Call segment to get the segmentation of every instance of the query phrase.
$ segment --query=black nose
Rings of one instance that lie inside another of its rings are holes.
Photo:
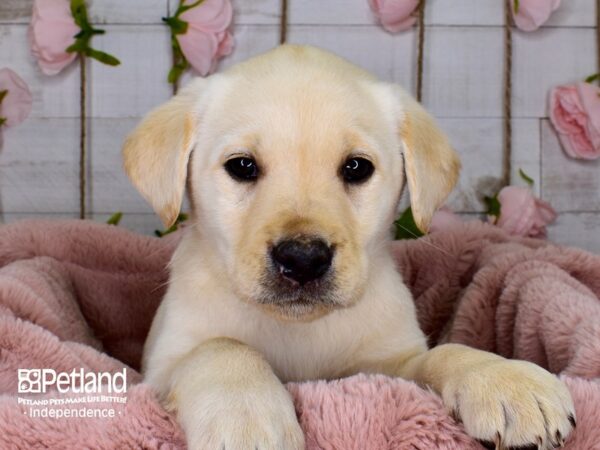
[[[276,245],[272,250],[272,256],[273,260],[286,278],[290,279],[302,284],[315,280],[323,276],[327,272],[331,265],[333,255],[333,251],[327,243],[320,239],[308,238],[295,239],[285,240]]]

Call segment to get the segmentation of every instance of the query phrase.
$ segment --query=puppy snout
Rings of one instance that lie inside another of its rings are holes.
[[[333,250],[323,239],[300,237],[302,238],[284,240],[277,244],[272,250],[271,255],[274,262],[282,275],[286,278],[302,285],[320,278],[328,271],[331,265],[333,257]]]

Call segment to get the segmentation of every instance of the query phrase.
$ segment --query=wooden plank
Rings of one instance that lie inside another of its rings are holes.
[[[0,6],[0,23],[28,23],[30,19],[33,2],[33,0],[3,0]]]
[[[94,0],[89,3],[88,10],[91,22],[96,25],[115,24],[162,24],[162,17],[167,16],[169,10],[174,11],[178,0],[129,0],[125,3],[121,0]],[[234,23],[238,25],[259,24],[278,24],[280,20],[280,0],[233,0],[234,12]],[[25,24],[30,23],[33,0],[2,0],[0,7],[0,24]]]
[[[77,119],[31,119],[17,127],[3,130],[4,144],[0,157],[0,193],[1,203],[0,212],[69,212],[79,211],[78,179],[79,123]]]
[[[166,80],[172,63],[169,33],[165,28],[158,26],[108,26],[109,33],[96,43],[98,48],[112,53],[121,59],[121,65],[117,67],[110,67],[92,60],[92,77],[89,84],[91,92],[91,116],[96,117],[141,117],[154,107],[169,99],[172,94],[172,87]],[[278,27],[266,25],[246,25],[236,27],[236,45],[232,54],[222,60],[218,70],[224,70],[231,65],[274,47],[277,43],[278,35]],[[195,75],[194,71],[189,71],[181,80],[182,87]]]
[[[595,16],[596,12],[595,8],[596,6],[594,0],[569,0],[567,1],[562,1],[559,9],[554,12],[548,21],[544,26],[577,27],[596,27]]]
[[[591,74],[597,72],[595,31],[591,29],[562,29],[546,29],[533,33],[516,33],[514,41],[513,78],[513,104],[514,116],[521,117],[543,117],[547,116],[548,91],[556,85],[581,81]],[[495,69],[500,73],[501,67],[501,52],[495,51],[494,56],[497,60]]]
[[[235,26],[234,31],[237,35],[237,25],[254,25],[258,24],[267,25],[278,25],[280,22],[281,4],[281,0],[232,0],[234,8],[234,22]]]
[[[122,0],[92,0],[88,5],[88,12],[90,15],[92,23],[97,24],[162,24],[162,17],[166,16],[168,12],[168,0],[128,0],[125,2]]]
[[[426,43],[424,90],[424,104],[435,114],[442,117],[499,117],[502,113],[502,77],[500,61],[502,52],[502,31],[496,28],[459,28],[432,28]],[[92,61],[92,93],[91,114],[98,117],[138,116],[170,96],[170,86],[163,80],[171,64],[168,31],[160,25],[148,26],[107,26],[108,35],[96,37],[95,46],[121,58],[123,65],[114,69]],[[587,29],[550,29],[531,34],[519,34],[515,36],[514,117],[541,117],[545,116],[547,91],[554,85],[580,79],[595,71],[594,32]],[[318,45],[331,50],[374,72],[384,79],[401,82],[404,86],[413,89],[415,40],[413,31],[394,36],[382,32],[376,27],[291,26],[290,42]],[[28,48],[25,27],[10,24],[0,31],[0,62],[17,70],[30,85],[34,93],[33,117],[76,117],[78,113],[78,76],[76,64],[57,76],[47,78],[37,68]],[[237,49],[221,63],[223,68],[276,45],[278,33],[277,26],[248,26],[236,27]],[[557,53],[564,56],[564,61],[547,70]]]
[[[271,49],[279,44],[279,27],[271,25],[241,25],[235,27],[235,46],[232,53],[221,60],[218,65],[217,71],[223,71],[235,64],[242,61]],[[189,70],[181,76],[180,86],[184,86],[192,79],[198,75],[193,70]]]
[[[79,75],[77,64],[73,64],[58,75],[51,77],[44,75],[39,69],[30,49],[27,37],[27,27],[22,25],[2,25],[0,29],[0,67],[8,67],[18,73],[30,87],[33,97],[32,117],[77,117],[79,113]]]
[[[498,28],[432,28],[425,43],[424,103],[432,113],[441,117],[502,117],[502,76],[501,61],[503,37],[502,30]]]
[[[90,181],[90,210],[99,213],[113,213],[117,211],[151,214],[152,209],[135,189],[127,177],[122,166],[121,147],[126,137],[134,128],[140,120],[139,118],[97,118],[92,120],[90,162],[93,168]]]
[[[172,64],[170,38],[167,28],[160,25],[146,26],[133,25],[129,26],[117,26],[111,25],[106,27],[107,34],[97,39],[94,44],[100,50],[111,53],[121,60],[121,65],[114,67],[105,65],[94,60],[90,62],[90,77],[88,85],[90,94],[90,115],[94,117],[140,117],[154,107],[170,98],[172,94],[172,87],[167,81],[167,76]]]
[[[498,63],[502,50],[503,37],[501,28],[438,28],[431,29],[425,44],[424,105],[437,117],[502,117],[502,73]],[[365,68],[384,80],[398,82],[408,90],[414,92],[416,40],[414,31],[393,35],[382,32],[377,26],[311,26],[298,25],[290,27],[289,40],[293,43],[316,45],[334,52]]]
[[[502,26],[504,22],[503,3],[497,0],[428,0],[425,18],[427,25],[458,26]],[[325,1],[315,0],[290,1],[290,24],[346,25],[368,25],[376,23],[369,8],[367,0],[350,1],[344,0],[329,0]],[[594,0],[565,0],[547,23],[546,26],[557,27],[591,27],[595,26],[594,18],[595,12]]]
[[[539,119],[513,119],[512,124],[513,133],[512,140],[511,183],[514,185],[527,186],[527,184],[519,174],[520,169],[534,181],[533,190],[537,196],[541,196],[541,171],[540,156],[541,152],[540,123]],[[498,142],[503,143],[502,138],[500,137]],[[502,128],[502,121],[500,125]]]
[[[131,132],[141,119],[137,118],[96,118],[91,121],[90,132],[91,139],[90,150],[90,165],[92,169],[89,178],[89,209],[95,213],[110,214],[119,211],[140,214],[154,214],[152,209],[130,182],[123,169],[121,151],[123,143],[127,135]],[[188,203],[185,199],[182,208],[185,211],[189,209]]]
[[[366,0],[349,2],[345,0],[329,0],[325,2],[317,0],[292,0],[290,4],[290,24],[366,25],[374,24],[375,20]],[[502,26],[503,22],[502,3],[495,0],[429,0],[426,14],[426,23],[430,25],[469,26],[474,25]],[[89,13],[94,24],[158,24],[166,13],[168,0],[128,0],[125,6],[121,0],[94,0],[89,7]],[[236,24],[277,24],[279,20],[280,0],[233,0]],[[552,27],[594,27],[594,0],[564,0],[561,6],[551,17],[545,26]],[[0,6],[0,23],[29,23],[33,0],[3,0]],[[175,5],[175,0],[170,1]]]
[[[124,2],[121,0],[94,0],[88,3],[88,13],[93,24],[122,23],[126,24],[157,23],[161,23],[161,19],[167,12],[167,4],[168,0],[128,0]],[[33,0],[3,0],[0,4],[0,23],[29,23],[31,16]]]
[[[241,25],[235,27],[234,35],[235,41],[235,46],[232,54],[224,58],[218,66],[218,70],[223,70],[237,63],[264,52],[278,45],[279,41],[279,27],[271,25]]]
[[[289,25],[368,25],[375,24],[375,19],[369,7],[367,0],[350,1],[344,0],[329,0],[325,1],[315,0],[291,0],[289,3]]]
[[[233,7],[234,15],[233,22],[235,27],[239,25],[275,25],[280,23],[281,4],[281,0],[231,0]],[[169,9],[173,15],[179,4],[179,0],[169,0]],[[237,31],[234,27],[234,32],[238,32]]]
[[[425,45],[424,104],[439,117],[501,117],[503,113],[502,99],[503,79],[502,66],[503,44],[503,30],[497,27],[434,27],[429,30]],[[548,28],[535,33],[514,33],[513,116],[526,118],[545,117],[548,90],[556,85],[580,80],[595,72],[595,35],[593,30],[582,28]],[[376,26],[291,25],[289,37],[290,42],[316,45],[332,51],[373,72],[384,80],[399,81],[411,90],[415,70],[415,31],[393,35],[383,32]],[[560,64],[553,63],[560,56]]]
[[[550,202],[558,212],[585,212],[600,211],[600,160],[592,161],[575,160],[567,156],[562,149],[555,132],[548,120],[544,120],[542,124],[542,152],[541,156],[542,166],[542,195],[544,199]]]
[[[431,25],[470,26],[472,25],[483,26],[501,26],[504,22],[504,16],[503,1],[491,0],[481,0],[477,1],[467,0],[431,0],[427,2],[427,8],[425,16],[426,24]]]
[[[448,201],[448,206],[455,211],[467,213],[482,212],[486,210],[482,197],[495,195],[499,191],[502,172],[502,121],[498,119],[455,119],[443,118],[438,121],[441,128],[445,131],[454,147],[459,154],[463,166],[458,184]],[[512,167],[512,184],[525,185],[524,181],[518,175],[519,167],[534,179],[534,192],[539,193],[539,177],[539,130],[537,120],[529,119],[514,120],[514,145]]]
[[[311,26],[295,25],[289,27],[288,41],[292,43],[314,45],[333,52],[368,70],[384,80],[399,82],[410,91],[414,91],[413,80],[415,70],[412,63],[415,45],[415,36],[413,32],[392,35],[380,31],[378,27],[373,26],[363,27],[339,26]]]
[[[556,222],[548,227],[548,240],[566,245],[578,247],[593,253],[600,254],[600,239],[598,238],[600,227],[600,212],[595,212],[591,213],[560,213]]]
[[[495,0],[480,0],[476,1],[470,0],[429,0],[426,15],[426,23],[432,25],[471,26],[471,25],[502,26],[504,22],[503,2]],[[568,0],[562,2],[560,8],[551,15],[544,27],[595,27],[595,0]]]

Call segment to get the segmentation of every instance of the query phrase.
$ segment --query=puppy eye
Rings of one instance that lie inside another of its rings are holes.
[[[246,157],[236,157],[227,161],[224,166],[229,175],[233,178],[239,181],[248,182],[254,181],[258,178],[259,170],[257,164],[252,158]]]
[[[359,157],[353,157],[346,160],[342,166],[341,170],[341,174],[345,182],[356,184],[364,182],[374,173],[374,165],[367,159]]]

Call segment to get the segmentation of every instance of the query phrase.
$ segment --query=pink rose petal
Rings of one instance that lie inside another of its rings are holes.
[[[594,85],[587,83],[579,83],[575,85],[558,86],[550,91],[550,120],[557,132],[563,149],[568,156],[581,159],[596,159],[600,157],[600,90]]]
[[[216,56],[218,48],[218,42],[215,35],[197,29],[190,24],[186,33],[177,37],[182,51],[188,61],[197,72],[203,76],[209,74],[213,65],[213,59]]]
[[[586,129],[588,137],[594,149],[600,149],[600,90],[595,86],[589,83],[579,83],[577,86],[577,91],[581,100],[582,107],[585,112],[584,116],[586,116],[587,120]],[[591,156],[594,157],[593,153]]]
[[[546,202],[535,197],[529,188],[514,186],[507,186],[500,191],[498,197],[501,207],[500,215],[497,220],[496,225],[503,229],[510,234],[519,236],[542,237],[546,235],[546,225],[553,222],[556,218],[556,213],[552,207]]]
[[[232,20],[233,12],[232,3],[228,0],[205,0],[201,4],[183,13],[179,18],[189,23],[193,23],[197,29],[202,29],[203,31],[220,32],[228,28]],[[190,4],[195,2],[195,0],[186,0],[185,4]]]
[[[520,0],[519,5],[518,12],[515,12],[514,6],[512,9],[513,16],[516,26],[523,31],[533,31],[537,29],[547,21],[554,10],[555,11],[560,5],[560,0]]]
[[[41,71],[48,75],[54,75],[58,73],[68,65],[76,58],[78,54],[65,52],[67,48],[75,42],[75,35],[81,30],[75,23],[70,11],[70,2],[66,0],[34,0],[32,17],[28,35],[33,54],[37,58]]]
[[[30,114],[32,106],[32,96],[28,86],[15,72],[7,68],[0,69],[0,91],[9,91],[0,104],[0,117],[6,118],[5,126],[11,127],[17,125],[25,120]]]
[[[187,33],[177,36],[182,52],[190,64],[200,75],[205,76],[215,70],[219,59],[231,53],[234,44],[233,37],[227,29],[231,24],[233,13],[232,5],[230,0],[205,0],[203,3],[183,13],[179,18],[188,23]],[[186,4],[191,4],[195,0],[186,0]]]
[[[369,4],[375,15],[387,31],[394,33],[405,30],[413,26],[416,20],[413,14],[419,4],[419,0],[369,0]]]

